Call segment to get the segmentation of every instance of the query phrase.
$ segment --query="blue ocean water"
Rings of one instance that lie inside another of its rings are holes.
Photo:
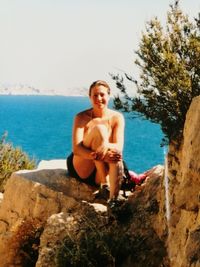
[[[7,141],[12,142],[14,146],[20,147],[32,158],[38,162],[42,159],[48,160],[51,159],[65,159],[67,155],[71,152],[71,134],[73,119],[76,113],[90,106],[89,98],[85,97],[44,96],[0,96],[0,137],[6,130],[8,133]],[[144,171],[158,164],[163,164],[164,159],[163,150],[160,146],[161,140],[163,136],[159,125],[155,124],[143,119],[135,118],[130,114],[124,114],[126,123],[125,132],[124,158],[129,168],[139,173]],[[112,103],[109,105],[112,107]]]

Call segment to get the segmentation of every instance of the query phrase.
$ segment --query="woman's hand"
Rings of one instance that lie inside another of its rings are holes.
[[[92,157],[93,155],[94,160],[104,160],[105,157],[109,149],[104,145],[103,145],[99,147],[98,148],[95,152],[92,152]]]
[[[122,152],[116,149],[109,149],[106,154],[104,158],[104,160],[107,162],[111,162],[109,163],[113,162],[117,162],[122,160]]]
[[[92,153],[93,159],[96,160],[104,161],[109,163],[121,161],[122,159],[122,152],[116,149],[109,149],[105,147],[99,147],[97,151],[93,152]]]

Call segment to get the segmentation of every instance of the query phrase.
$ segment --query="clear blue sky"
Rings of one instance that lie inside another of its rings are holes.
[[[74,87],[88,87],[93,80],[100,79],[111,80],[108,72],[117,73],[119,68],[129,73],[134,72],[134,50],[137,49],[141,34],[141,31],[145,29],[145,22],[156,16],[164,22],[166,18],[166,14],[169,9],[169,4],[174,2],[169,0],[53,0],[0,0],[0,84],[26,84],[39,89],[43,89],[68,90]],[[200,0],[181,0],[180,4],[183,10],[192,17],[196,16],[200,10]]]

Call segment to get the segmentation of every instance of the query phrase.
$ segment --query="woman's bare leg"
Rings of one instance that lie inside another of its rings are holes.
[[[120,186],[120,182],[122,174],[122,161],[121,161],[114,163],[108,163],[101,161],[95,161],[95,165],[97,170],[96,182],[102,184],[109,183],[110,187],[110,194],[109,199],[117,198],[119,194]],[[108,141],[108,133],[107,128],[103,125],[95,127],[91,133],[91,134],[90,138],[87,137],[85,141],[85,146],[90,145],[92,150],[94,150],[94,151],[100,146],[107,143]]]
[[[96,174],[96,178],[95,180],[97,184],[104,183],[106,182],[108,173],[108,168],[106,163],[102,161],[97,161],[86,159],[83,158],[77,155],[74,155],[73,162],[74,167],[78,174],[82,179],[86,178],[91,174],[95,167],[96,167],[97,170]],[[101,145],[108,141],[108,133],[106,133],[107,128],[103,125],[98,125],[89,130],[85,135],[83,140],[83,144],[84,146],[89,148],[94,151]]]
[[[84,138],[83,143],[86,147],[90,147],[94,151],[98,149],[98,147],[102,146],[104,144],[108,143],[108,131],[106,126],[104,125],[97,125],[91,130],[89,132]],[[95,160],[94,162],[97,170],[96,174],[96,178],[95,180],[97,184],[106,184],[108,181],[108,166],[106,162]]]
[[[122,161],[120,161],[116,163],[110,163],[109,166],[109,174],[110,192],[110,199],[117,198],[119,194],[121,177],[122,175]]]

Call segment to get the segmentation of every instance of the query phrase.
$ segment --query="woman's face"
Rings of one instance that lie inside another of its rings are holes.
[[[90,99],[93,106],[94,107],[101,109],[102,109],[108,106],[109,98],[110,100],[110,95],[108,93],[108,88],[102,85],[98,85],[94,87],[93,87],[91,91]]]

